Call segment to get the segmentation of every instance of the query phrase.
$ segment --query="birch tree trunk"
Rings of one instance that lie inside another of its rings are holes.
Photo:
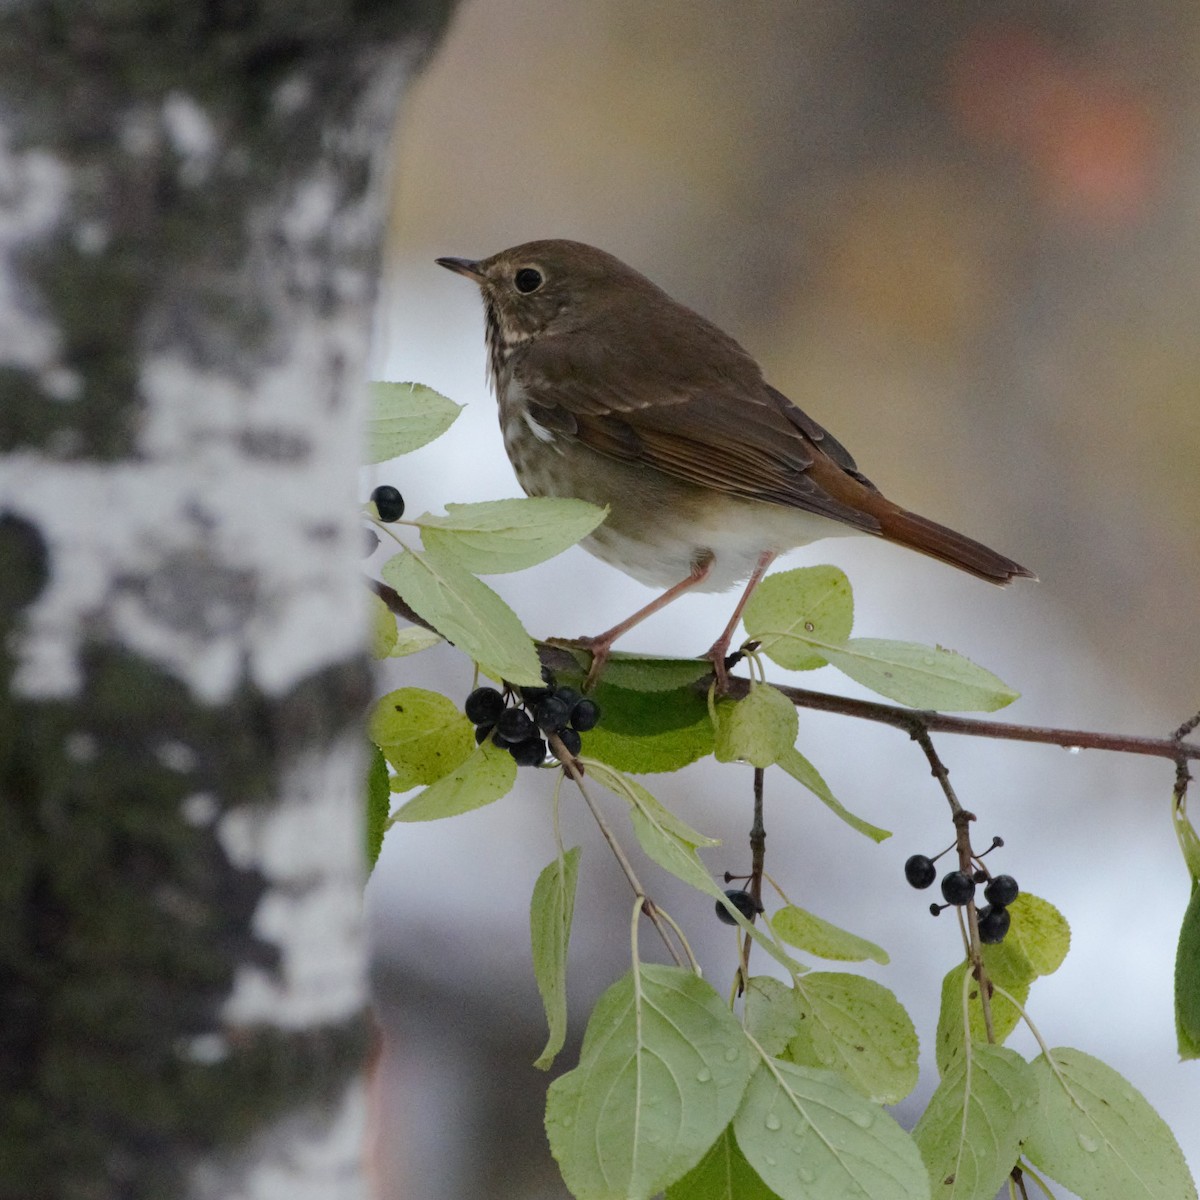
[[[365,972],[361,928],[364,636],[355,489],[365,357],[383,220],[390,133],[403,83],[444,22],[448,2],[122,0],[16,0],[0,10],[0,729],[0,1197],[27,1200],[138,1200],[161,1197],[345,1200],[367,1194],[362,1165]]]

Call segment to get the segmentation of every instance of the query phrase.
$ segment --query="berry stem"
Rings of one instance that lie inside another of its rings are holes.
[[[666,925],[662,921],[657,907],[647,894],[626,854],[584,784],[583,775],[576,761],[564,752],[563,768],[575,783],[634,892],[638,899],[640,908],[655,927],[677,966],[683,967],[685,963],[668,934]]]

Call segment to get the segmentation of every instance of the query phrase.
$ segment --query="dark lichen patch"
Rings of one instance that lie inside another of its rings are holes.
[[[253,933],[252,918],[268,884],[257,871],[231,862],[216,831],[224,807],[266,801],[277,787],[281,769],[303,750],[329,743],[357,719],[365,689],[365,670],[357,663],[323,672],[277,700],[245,685],[231,703],[217,707],[199,705],[178,681],[128,653],[97,645],[85,657],[83,698],[73,703],[18,701],[5,689],[0,705],[0,843],[0,940],[0,1197],[120,1195],[135,1200],[177,1194],[192,1154],[247,1136],[282,1111],[335,1094],[360,1064],[364,1034],[359,1020],[298,1034],[265,1027],[234,1031],[217,1055],[194,1050],[221,1038],[221,1013],[240,965],[275,970],[279,950]],[[207,820],[186,802],[199,794],[214,798]]]

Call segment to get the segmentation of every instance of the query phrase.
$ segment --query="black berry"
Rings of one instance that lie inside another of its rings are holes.
[[[388,485],[382,485],[375,488],[370,497],[379,515],[380,520],[387,522],[393,522],[398,520],[403,516],[405,509],[404,501],[400,492],[395,487]]]
[[[981,910],[978,915],[978,923],[980,939],[983,944],[996,944],[1001,942],[1010,928],[1010,915],[1006,908],[994,905],[990,905]]]
[[[475,740],[477,744],[481,744],[493,731],[494,725],[490,723],[479,725],[475,730]]]
[[[475,725],[492,724],[496,722],[505,708],[503,697],[499,691],[490,687],[480,687],[471,692],[467,698],[464,707],[465,714]]]
[[[554,695],[549,695],[538,703],[534,711],[534,718],[539,728],[548,733],[560,731],[565,727],[571,714],[569,707],[558,697]]]
[[[561,742],[565,750],[570,756],[574,757],[578,756],[582,747],[582,742],[578,732],[569,728],[565,728],[558,731],[557,735]]]
[[[525,704],[534,709],[535,707],[552,694],[552,687],[520,687],[521,697]]]
[[[908,858],[904,866],[904,870],[907,881],[914,889],[925,889],[932,885],[936,878],[936,868],[931,858],[925,855],[915,854]]]
[[[952,871],[944,875],[941,881],[941,891],[945,900],[952,905],[963,905],[967,903],[973,898],[975,891],[975,881],[968,875],[960,871]]]
[[[536,736],[536,730],[533,720],[522,709],[510,708],[501,713],[496,722],[496,734],[499,739],[514,746]]]
[[[590,730],[596,726],[600,720],[601,712],[599,705],[593,700],[586,698],[582,698],[574,705],[570,715],[570,725],[579,732],[584,732]]]
[[[510,753],[519,766],[538,766],[544,761],[546,754],[546,743],[542,738],[535,736],[509,746]]]
[[[582,697],[581,693],[577,690],[568,686],[561,686],[554,689],[554,695],[566,705],[568,711],[573,711],[576,705],[581,701]]]
[[[985,898],[989,904],[998,907],[1006,907],[1012,904],[1019,894],[1019,887],[1015,879],[1009,875],[995,876],[987,885],[984,891]]]
[[[760,910],[750,893],[744,890],[727,890],[724,895],[747,920],[753,920]],[[715,905],[716,914],[719,920],[730,925],[737,925],[736,921],[721,902],[717,901]]]

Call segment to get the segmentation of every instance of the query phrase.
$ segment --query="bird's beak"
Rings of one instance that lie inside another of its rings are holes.
[[[437,264],[447,269],[471,279],[477,283],[482,283],[485,278],[484,274],[481,270],[479,262],[463,258],[451,257],[441,257],[436,259]]]

